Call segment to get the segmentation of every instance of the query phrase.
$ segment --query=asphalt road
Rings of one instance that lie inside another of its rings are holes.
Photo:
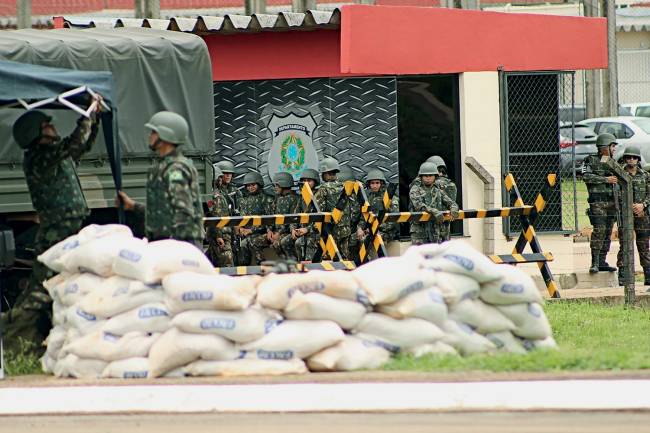
[[[633,433],[650,432],[650,412],[492,412],[488,413],[399,413],[377,414],[370,413],[348,414],[259,414],[223,415],[217,414],[147,415],[135,414],[131,415],[37,416],[3,416],[0,420],[0,433],[89,433],[141,433],[145,432],[160,433],[186,432],[191,433],[252,433],[256,432],[309,433],[365,433],[369,432],[390,433],[396,432],[415,433],[423,432],[452,433],[468,432],[497,433]]]

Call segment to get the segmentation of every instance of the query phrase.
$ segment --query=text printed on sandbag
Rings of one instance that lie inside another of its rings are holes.
[[[181,298],[183,302],[202,301],[208,301],[213,299],[213,293],[210,291],[191,291],[183,293]]]

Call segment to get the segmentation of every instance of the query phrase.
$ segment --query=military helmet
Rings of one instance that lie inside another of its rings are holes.
[[[230,161],[226,160],[222,160],[217,163],[221,169],[223,173],[230,173],[234,174],[235,172],[235,168],[234,164]]]
[[[278,185],[279,187],[284,188],[290,188],[292,187],[294,182],[293,177],[290,173],[286,172],[279,172],[277,173],[276,173],[273,179],[273,183]]]
[[[355,181],[356,179],[353,171],[349,166],[345,165],[341,166],[340,165],[340,169],[338,177],[339,180],[344,182],[345,181]]]
[[[318,171],[314,169],[309,168],[305,169],[304,169],[300,176],[300,179],[310,179],[315,180],[316,184],[317,185],[318,185],[320,180],[319,177]]]
[[[189,127],[187,122],[184,117],[176,113],[168,111],[160,111],[152,116],[144,126],[156,132],[161,140],[177,145],[187,144],[188,139]]]
[[[611,144],[617,144],[616,142],[616,138],[614,135],[607,133],[603,133],[598,135],[596,143],[597,148],[598,147],[606,147],[610,145]]]
[[[320,168],[320,174],[332,171],[336,172],[340,172],[340,167],[338,162],[335,158],[331,157],[326,157],[321,161]]]
[[[42,135],[42,126],[43,122],[49,122],[53,119],[41,111],[36,110],[34,111],[29,111],[21,115],[13,124],[13,136],[18,145],[23,149],[27,148],[37,139]]]
[[[370,181],[374,180],[378,180],[381,181],[385,183],[386,179],[384,174],[381,170],[377,169],[373,169],[369,170],[365,178],[365,182],[367,185]]]
[[[217,180],[218,178],[223,176],[223,173],[219,166],[216,163],[212,165],[213,169],[213,172],[214,180]]]
[[[431,162],[425,162],[421,164],[418,174],[418,176],[429,175],[433,175],[438,176],[439,174],[438,169],[435,163]]]
[[[243,183],[244,185],[253,184],[257,184],[261,187],[264,187],[264,183],[263,178],[261,174],[257,172],[250,172],[245,175],[243,179]]]
[[[623,154],[623,159],[627,156],[634,156],[638,158],[640,161],[641,157],[640,148],[637,146],[632,145],[627,147],[626,148]]]
[[[444,161],[440,156],[436,155],[430,157],[425,161],[427,162],[431,162],[435,164],[437,168],[438,167],[442,167],[441,166],[446,168],[446,165]]]

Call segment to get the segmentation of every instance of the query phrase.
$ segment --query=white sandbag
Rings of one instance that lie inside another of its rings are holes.
[[[50,356],[47,352],[40,358],[41,368],[42,372],[46,374],[54,374],[54,370],[55,370],[58,359]]]
[[[420,260],[406,260],[401,257],[389,257],[374,260],[355,269],[352,273],[367,294],[370,301],[373,305],[382,304],[390,304],[412,293],[432,286],[435,282],[435,272],[420,267]]]
[[[355,332],[367,335],[371,335],[400,348],[406,348],[428,343],[432,343],[441,339],[444,335],[442,331],[434,324],[425,320],[416,318],[409,318],[400,320],[376,313],[368,313],[362,320],[359,325],[355,328]]]
[[[52,322],[53,326],[64,326],[66,321],[66,315],[67,309],[64,305],[57,301],[52,302]]]
[[[405,349],[404,352],[411,355],[416,358],[428,355],[437,356],[458,356],[459,354],[457,350],[452,346],[442,341],[437,341],[438,342],[413,347]]]
[[[167,239],[144,244],[129,244],[119,249],[118,254],[113,264],[113,272],[118,275],[148,283],[158,283],[167,275],[178,272],[187,271],[206,274],[216,274],[213,266],[201,250],[191,243],[171,239]]]
[[[528,339],[521,340],[523,346],[527,351],[538,350],[557,350],[558,346],[555,340],[552,336],[546,338],[541,340],[526,340]]]
[[[43,344],[46,345],[46,354],[52,358],[57,360],[59,352],[63,346],[66,339],[67,331],[61,326],[54,326],[51,330]]]
[[[103,280],[100,286],[83,297],[78,304],[81,309],[87,312],[102,318],[107,318],[115,316],[146,304],[163,302],[165,298],[165,294],[160,285],[147,285],[139,281],[129,279],[119,276],[113,276]]]
[[[67,356],[58,360],[55,365],[53,371],[56,377],[68,377],[90,379],[100,378],[103,371],[107,365],[107,362],[95,359],[84,359],[72,354],[68,354]]]
[[[58,297],[57,287],[62,284],[64,284],[67,279],[74,274],[65,273],[67,272],[58,273],[58,274],[46,280],[42,283],[44,288],[48,291],[48,293],[54,302],[60,302],[60,299]]]
[[[331,321],[317,320],[287,320],[274,327],[271,331],[258,340],[239,346],[244,351],[254,351],[258,354],[258,358],[279,359],[273,355],[278,352],[285,359],[289,357],[303,359],[325,348],[335,344],[344,339],[344,333],[337,324]],[[266,351],[265,355],[260,355],[261,351]]]
[[[184,333],[172,327],[155,341],[149,352],[149,377],[160,377],[177,368],[185,365],[200,358],[208,360],[234,360],[240,356],[240,352],[233,343],[222,337],[212,334],[194,334]]]
[[[428,244],[409,248],[405,257],[409,258],[416,254],[418,254],[425,259],[423,266],[440,271],[466,275],[481,283],[497,279],[501,276],[497,265],[486,256],[472,247],[469,243],[461,240],[454,240],[435,246]]]
[[[502,331],[504,332],[492,333],[487,334],[484,336],[496,345],[498,351],[521,354],[525,354],[526,350],[523,344],[522,340],[517,339],[510,331]]]
[[[63,305],[69,307],[76,304],[85,296],[89,293],[99,288],[103,283],[104,279],[91,273],[82,273],[80,274],[72,274],[64,281],[56,285],[53,289],[55,296],[52,298],[55,299]]]
[[[531,276],[524,271],[517,267],[508,265],[500,265],[501,278],[497,280],[492,281],[482,284],[480,296],[482,300],[490,304],[499,305],[510,305],[520,303],[528,303],[533,302],[543,304],[543,298]]]
[[[175,316],[171,321],[172,325],[184,332],[202,334],[214,334],[219,335],[239,343],[247,343],[261,338],[278,324],[281,318],[273,315],[262,308],[254,307],[241,311],[215,311],[203,310],[185,311]]]
[[[65,269],[70,272],[90,272],[103,277],[108,277],[113,275],[113,262],[117,257],[120,249],[127,248],[131,245],[145,244],[145,241],[122,234],[112,234],[112,235],[92,240],[83,244],[64,256],[61,260]]]
[[[65,318],[65,323],[64,325],[66,329],[72,329],[76,331],[81,335],[85,335],[101,328],[106,322],[106,320],[101,320],[96,316],[84,311],[80,308],[74,305],[66,309]]]
[[[313,371],[349,371],[363,369],[375,369],[379,368],[390,360],[391,353],[387,350],[370,342],[354,336],[346,335],[344,340],[311,356],[307,362],[309,369]]]
[[[222,376],[226,377],[237,376],[256,376],[260,375],[269,376],[273,376],[293,374],[304,374],[308,372],[304,362],[300,359],[280,360],[239,359],[231,361],[209,361],[201,360],[193,362],[184,368],[185,373],[191,376]]]
[[[391,304],[380,305],[375,309],[381,313],[396,319],[411,318],[420,318],[428,321],[440,326],[447,320],[448,312],[447,306],[443,297],[437,288],[429,288],[411,294]]]
[[[515,324],[515,328],[512,333],[524,339],[537,340],[542,340],[552,335],[550,324],[545,314],[541,305],[536,303],[530,303],[526,304],[516,304],[496,307]]]
[[[122,336],[108,333],[101,330],[97,330],[93,332],[74,340],[63,346],[61,350],[61,357],[71,353],[82,358],[88,358],[99,359],[107,362],[136,357],[146,357],[152,345],[161,334],[149,334],[138,332],[132,332]]]
[[[145,378],[148,376],[149,366],[149,360],[145,357],[136,357],[132,358],[124,359],[118,361],[114,361],[107,365],[103,371],[101,377],[106,378],[134,379]]]
[[[444,272],[436,272],[436,288],[440,291],[449,306],[466,299],[478,299],[480,292],[480,284],[476,280],[469,276]]]
[[[490,340],[474,331],[471,327],[463,323],[460,323],[453,320],[449,320],[442,326],[446,334],[442,341],[456,348],[464,356],[481,353],[496,351],[496,346]]]
[[[497,308],[486,304],[479,299],[475,300],[468,299],[460,302],[450,307],[449,312],[449,318],[458,322],[469,324],[478,332],[482,334],[493,333],[515,329],[515,324],[501,313]]]
[[[108,319],[106,323],[102,328],[105,332],[116,335],[124,335],[131,332],[156,333],[160,333],[164,332],[169,328],[171,320],[170,315],[165,304],[161,303],[154,303],[141,306]]]
[[[366,313],[366,307],[358,302],[343,299],[339,299],[318,293],[309,293],[295,292],[284,310],[283,315],[288,319],[319,320],[330,320],[336,323],[343,329],[348,330],[354,328],[361,320]]]
[[[247,277],[234,277],[223,275],[210,275],[191,272],[176,272],[163,278],[162,285],[167,296],[166,303],[173,314],[189,310],[242,310],[249,307],[255,298],[258,279]]]
[[[279,310],[283,310],[287,305],[292,295],[297,292],[306,293],[316,292],[335,297],[355,301],[367,305],[367,296],[355,278],[348,271],[309,271],[311,272],[288,274],[271,274],[262,279],[257,286],[257,300],[263,307]]]

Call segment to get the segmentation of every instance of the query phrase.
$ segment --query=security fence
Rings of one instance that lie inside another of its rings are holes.
[[[536,224],[537,232],[571,233],[578,230],[575,141],[574,120],[575,96],[575,74],[571,72],[552,72],[518,73],[504,72],[501,77],[502,131],[502,174],[511,173],[518,179],[520,192],[524,202],[533,202],[538,191],[542,190],[547,173],[556,173],[558,177],[557,185],[549,194],[547,206]],[[520,221],[507,218],[504,222],[504,234],[510,236],[522,230]],[[509,194],[502,193],[504,206],[512,205]]]

